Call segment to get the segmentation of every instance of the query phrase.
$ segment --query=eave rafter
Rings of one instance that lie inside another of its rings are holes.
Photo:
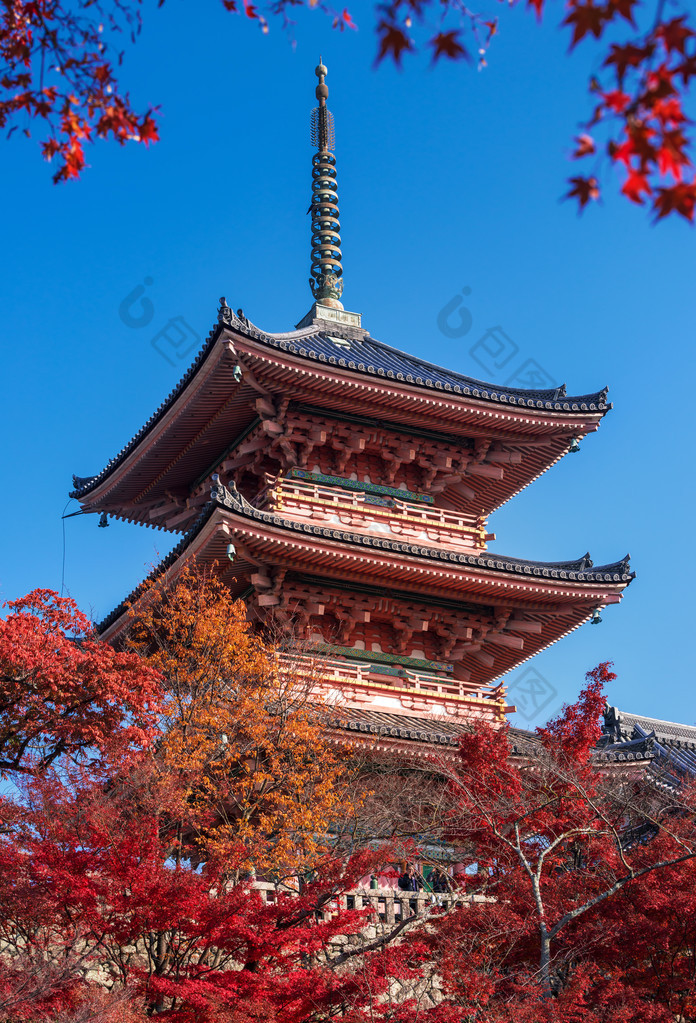
[[[511,607],[494,609],[482,606],[456,610],[419,603],[415,594],[410,601],[402,598],[384,597],[332,588],[330,578],[312,585],[288,578],[287,570],[274,570],[271,566],[250,576],[255,592],[251,599],[252,606],[258,605],[260,618],[270,611],[283,624],[291,624],[306,639],[311,639],[314,630],[319,630],[326,642],[350,646],[360,624],[378,622],[392,634],[389,649],[405,655],[415,641],[427,642],[435,658],[442,661],[460,661],[467,656],[472,656],[487,667],[492,667],[496,646],[517,652],[525,649],[525,639],[542,634],[543,622],[524,617],[524,613]],[[462,669],[455,674],[457,678],[468,680],[470,673]]]

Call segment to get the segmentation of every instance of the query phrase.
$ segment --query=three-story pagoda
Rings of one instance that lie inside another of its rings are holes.
[[[501,677],[618,600],[632,578],[627,559],[595,568],[588,555],[562,563],[533,562],[489,552],[486,518],[550,467],[597,427],[609,408],[606,391],[570,397],[563,387],[538,391],[497,387],[431,364],[373,339],[357,314],[345,310],[332,119],[327,107],[326,68],[320,63],[313,116],[311,310],[293,331],[267,334],[221,300],[216,323],[198,357],[170,396],[122,451],[95,477],[73,479],[81,509],[181,533],[183,538],[157,571],[175,575],[189,558],[212,565],[256,619],[291,627],[321,664],[321,684],[361,731],[418,739],[452,732],[434,727],[433,721],[456,723],[473,716],[501,722],[507,710]],[[123,604],[101,624],[102,636],[113,639],[126,625]]]

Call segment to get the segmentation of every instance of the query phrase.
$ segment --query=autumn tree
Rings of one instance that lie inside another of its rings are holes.
[[[182,1023],[212,1023],[221,1019],[244,1023],[263,1020],[307,1021],[358,995],[359,985],[348,970],[341,977],[317,956],[337,934],[348,935],[364,926],[364,913],[334,911],[341,893],[353,886],[375,858],[367,852],[349,859],[327,853],[316,854],[313,873],[299,886],[297,876],[276,884],[268,901],[246,868],[248,849],[215,841],[215,814],[198,803],[189,815],[209,841],[201,861],[177,855],[181,806],[191,788],[191,775],[164,774],[156,757],[142,762],[110,787],[94,786],[85,771],[46,772],[25,782],[25,798],[9,830],[0,836],[0,1000],[12,1006],[12,1020],[60,1020],[85,1010],[102,1012],[104,987],[138,1020],[152,1014]],[[24,979],[47,965],[53,983],[33,988]]]
[[[8,614],[0,622],[0,773],[31,773],[45,769],[59,757],[96,756],[108,750],[113,763],[116,743],[121,756],[145,745],[156,727],[161,676],[133,653],[118,652],[95,636],[92,625],[70,598],[62,598],[50,590],[35,590],[24,598],[6,603]]]
[[[588,85],[591,103],[573,153],[592,169],[571,178],[568,195],[583,207],[600,197],[600,177],[607,164],[621,170],[621,193],[634,204],[648,205],[658,219],[675,213],[693,221],[696,194],[685,100],[696,69],[696,42],[690,6],[676,0],[668,8],[663,0],[569,0],[563,5],[552,0],[510,0],[525,6],[534,14],[557,18],[571,48],[595,44],[589,63]],[[134,41],[141,24],[140,0],[76,0],[11,0],[0,11],[0,124],[29,133],[35,123],[48,135],[42,142],[44,157],[58,162],[55,181],[78,177],[85,164],[84,142],[107,138],[148,144],[157,140],[156,110],[137,111],[118,80],[124,37]],[[506,24],[499,0],[483,0],[471,7],[458,0],[391,0],[374,4],[378,62],[388,58],[398,65],[424,51],[434,61],[451,60],[485,67],[496,35]],[[339,13],[322,0],[269,0],[264,4],[243,0],[221,0],[227,11],[242,14],[266,33],[274,23],[291,30],[293,9],[300,5],[323,10],[338,31],[357,27],[348,8]]]
[[[606,663],[591,672],[579,700],[538,733],[523,764],[513,757],[506,733],[482,725],[462,736],[460,764],[450,773],[452,798],[451,835],[468,852],[473,868],[465,889],[473,904],[442,920],[438,947],[449,998],[455,1005],[466,1006],[472,1020],[567,1020],[582,1012],[585,1020],[673,1020],[672,1000],[659,994],[658,983],[635,983],[641,973],[650,974],[650,940],[645,941],[643,964],[627,953],[626,906],[670,902],[692,882],[696,857],[693,792],[689,786],[666,789],[658,780],[626,774],[598,758],[599,718],[605,702],[603,685],[615,677]],[[687,953],[671,931],[662,933],[662,952]]]
[[[620,976],[624,985],[633,996],[666,1009],[671,1019],[690,1021],[696,1019],[696,860],[664,870],[656,884],[627,886],[611,904],[605,918],[605,934],[597,936],[597,942],[602,948],[602,956],[613,976]]]
[[[379,863],[379,852],[333,847],[327,835],[352,812],[342,796],[344,767],[321,733],[321,721],[306,703],[303,680],[279,672],[271,650],[251,629],[242,609],[215,578],[190,566],[174,583],[151,587],[133,609],[128,651],[112,655],[127,665],[140,662],[145,678],[163,679],[158,735],[142,732],[142,746],[135,746],[128,721],[112,720],[113,736],[99,759],[88,755],[76,759],[65,750],[21,779],[21,797],[5,800],[0,850],[0,1009],[14,1020],[131,1023],[153,1014],[182,1023],[277,1021],[302,1023],[326,1018],[348,1006],[357,1009],[385,991],[393,973],[378,953],[370,976],[330,952],[333,939],[362,931],[365,912],[338,912],[340,897]],[[260,884],[254,870],[272,875],[274,884]],[[53,639],[46,623],[46,646]]]
[[[19,1007],[52,998],[84,968],[85,952],[77,941],[61,940],[57,947],[39,940],[40,954],[33,938],[45,922],[40,883],[19,894],[14,886],[28,865],[18,836],[31,826],[38,835],[37,820],[32,817],[34,804],[14,797],[17,787],[54,776],[55,771],[87,772],[92,785],[100,786],[115,771],[125,771],[151,747],[157,732],[162,677],[133,653],[119,652],[97,638],[91,623],[72,600],[49,590],[35,590],[24,598],[6,603],[7,616],[0,621],[0,770],[5,782],[0,802],[1,867],[2,882],[0,931],[6,955],[0,973],[0,1016],[14,1019]],[[33,915],[18,926],[8,924],[19,907],[18,898]],[[110,1023],[129,1023],[115,999],[108,1009]]]
[[[199,806],[214,812],[215,831],[196,839],[206,845],[242,844],[247,850],[246,868],[262,872],[310,869],[318,850],[333,842],[338,817],[344,827],[351,819],[351,803],[348,799],[350,775],[344,758],[325,733],[325,708],[315,692],[312,670],[302,674],[291,662],[284,669],[271,646],[252,630],[244,603],[233,600],[227,587],[211,572],[188,565],[173,583],[165,579],[153,584],[130,611],[131,621],[127,645],[164,677],[166,694],[159,756],[165,771],[194,779],[186,794],[186,807]]]

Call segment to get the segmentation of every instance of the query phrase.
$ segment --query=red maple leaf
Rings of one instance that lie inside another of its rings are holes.
[[[636,170],[631,170],[627,179],[622,187],[621,191],[628,199],[637,204],[644,204],[643,193],[648,195],[652,194],[652,189],[645,175]]]
[[[458,39],[459,33],[458,29],[439,33],[430,40],[429,44],[433,49],[433,63],[437,62],[441,57],[445,56],[452,60],[469,59],[469,56],[465,48]]]
[[[564,197],[564,199],[577,198],[581,210],[592,200],[598,200],[600,194],[597,179],[594,177],[587,178],[579,176],[569,178],[569,184],[573,186]]]
[[[654,209],[657,214],[656,220],[661,219],[674,211],[689,221],[693,223],[696,204],[696,179],[690,183],[682,182],[669,187],[659,188],[654,203]]]
[[[673,97],[669,99],[657,101],[652,108],[652,114],[664,125],[670,122],[675,125],[682,124],[687,121],[687,119],[682,109],[679,99]]]
[[[630,169],[632,159],[636,152],[632,139],[628,138],[619,145],[610,142],[609,149],[609,154],[614,161],[623,163],[627,169]]]
[[[52,138],[42,144],[42,148],[43,154],[46,160],[49,161],[60,151],[61,147],[59,142],[54,138]]]
[[[665,175],[670,172],[676,181],[682,181],[682,167],[690,165],[690,161],[685,152],[686,140],[680,129],[676,128],[670,131],[666,131],[663,136],[663,142],[657,153],[657,161],[660,174]]]
[[[582,134],[576,138],[577,147],[573,154],[573,158],[579,158],[596,153],[596,146],[592,137],[587,134]]]
[[[667,52],[677,51],[683,55],[685,54],[685,45],[687,40],[695,35],[694,31],[687,27],[684,23],[686,19],[685,15],[682,16],[660,25],[655,33],[657,37],[661,39]]]
[[[633,8],[638,0],[608,0],[608,8],[610,12],[610,17],[617,15],[627,20],[630,24],[634,25]]]
[[[633,141],[635,151],[644,163],[652,160],[654,161],[656,157],[656,151],[655,147],[651,141],[656,134],[654,130],[643,124],[638,124],[630,126],[629,133]]]
[[[147,115],[138,128],[138,133],[139,139],[147,145],[151,142],[155,142],[159,140],[159,137],[157,125],[153,118]]]
[[[639,46],[632,44],[620,45],[611,44],[610,53],[604,62],[604,66],[615,66],[618,79],[622,81],[628,69],[639,67],[652,53],[654,49],[653,45]]]
[[[606,9],[595,5],[591,0],[584,4],[571,1],[571,10],[562,23],[564,25],[573,25],[573,37],[571,43],[571,49],[588,34],[592,34],[595,38],[599,38],[601,34],[607,19]]]
[[[378,33],[380,40],[376,62],[379,63],[389,54],[396,64],[400,66],[403,53],[413,51],[412,42],[402,29],[383,20],[378,27]]]
[[[606,107],[615,113],[621,114],[631,102],[631,96],[620,90],[614,90],[602,94]]]
[[[677,91],[673,84],[675,70],[670,68],[664,63],[656,69],[649,73],[647,81],[646,100],[648,92],[650,95],[650,105],[659,99],[676,95]]]
[[[681,75],[684,86],[688,86],[690,79],[696,75],[696,55],[688,57],[679,65],[675,69],[675,73]]]

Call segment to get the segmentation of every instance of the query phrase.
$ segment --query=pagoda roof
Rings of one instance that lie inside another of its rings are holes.
[[[411,600],[427,587],[431,604],[455,602],[463,614],[475,607],[486,618],[494,619],[496,607],[518,610],[539,622],[539,630],[519,637],[519,645],[498,644],[491,655],[494,661],[482,662],[475,654],[466,661],[472,684],[485,686],[588,620],[595,607],[618,602],[622,591],[633,577],[627,559],[608,565],[593,567],[587,556],[564,562],[538,562],[492,554],[465,554],[420,544],[285,518],[277,513],[253,507],[237,490],[229,491],[218,483],[213,489],[212,498],[192,528],[149,578],[153,579],[195,557],[207,564],[217,562],[224,578],[231,571],[235,591],[241,596],[256,565],[266,564],[319,580],[321,586],[336,580],[338,587],[362,586],[367,590],[381,579],[398,599]],[[135,602],[143,591],[141,586],[100,624],[99,631],[111,639],[121,630],[127,604]],[[239,550],[233,566],[227,561],[226,547],[232,539]]]
[[[459,737],[467,726],[467,721],[447,719],[443,716],[418,716],[401,713],[349,707],[340,707],[332,709],[327,722],[329,728],[389,739],[396,739],[424,743],[435,746],[457,746]]]
[[[657,719],[622,711],[617,707],[607,705],[604,714],[602,756],[621,764],[632,761],[649,761],[651,783],[661,788],[676,790],[684,781],[691,782],[696,778],[696,726]]]
[[[696,778],[696,727],[623,712],[614,707],[606,707],[603,739],[597,750],[599,762],[609,762],[618,766],[634,764],[649,770],[649,780],[654,784],[676,789],[685,778]],[[426,744],[431,747],[456,747],[463,732],[470,723],[434,715],[418,716],[352,707],[341,707],[331,713],[328,722],[329,728],[386,740],[406,740],[410,743]],[[533,759],[540,741],[538,733],[508,725],[507,733],[513,756]]]
[[[328,721],[329,727],[385,737],[404,739],[444,746],[457,746],[461,735],[471,726],[471,722],[433,714],[418,716],[401,713],[350,707],[341,707],[331,711]],[[535,733],[507,725],[507,734],[514,756],[529,752],[535,743],[536,737]]]
[[[211,505],[230,509],[243,516],[265,524],[323,539],[356,545],[360,547],[453,563],[526,576],[532,575],[555,580],[592,582],[629,583],[636,575],[630,571],[630,555],[612,564],[595,567],[588,553],[577,559],[559,562],[540,562],[494,554],[467,554],[367,533],[359,533],[329,525],[287,518],[275,512],[256,508],[233,487],[229,490],[218,482],[213,487]]]
[[[567,396],[565,384],[546,389],[523,389],[491,384],[445,368],[376,340],[365,331],[332,324],[330,329],[316,325],[286,333],[272,334],[262,331],[247,319],[241,320],[228,310],[223,310],[223,318],[241,332],[270,347],[312,361],[334,365],[373,377],[400,381],[424,388],[471,396],[495,403],[517,405],[559,411],[607,411],[612,405],[606,403],[608,388],[583,396]]]
[[[252,424],[260,388],[323,406],[330,416],[332,407],[344,413],[368,412],[379,415],[387,427],[397,430],[419,423],[436,430],[465,434],[479,420],[479,429],[506,434],[508,441],[520,433],[527,442],[548,444],[548,450],[530,452],[524,466],[506,466],[509,483],[478,479],[477,487],[491,489],[487,498],[483,490],[475,502],[480,506],[497,507],[564,455],[572,438],[592,431],[609,408],[606,389],[588,395],[568,396],[564,387],[540,390],[502,387],[451,371],[377,341],[362,329],[319,321],[302,329],[276,334],[264,332],[222,304],[217,323],[191,367],[140,430],[100,472],[91,476],[74,476],[71,496],[83,501],[90,510],[105,510],[122,517],[148,521],[149,502],[163,500],[168,489],[188,494],[193,481],[230,442]],[[184,528],[192,523],[184,517]]]

